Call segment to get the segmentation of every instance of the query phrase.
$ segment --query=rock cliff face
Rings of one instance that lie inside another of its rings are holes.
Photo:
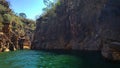
[[[111,60],[112,58],[113,60],[113,52],[116,52],[117,56],[120,56],[120,55],[118,55],[120,49],[117,47],[120,47],[120,25],[120,1],[118,0],[60,0],[60,5],[56,6],[56,9],[53,14],[51,13],[50,12],[46,14],[38,19],[37,20],[37,24],[36,29],[34,35],[34,40],[32,44],[34,44],[32,47],[32,49],[58,49],[77,50],[101,50],[104,57],[108,58],[108,57],[112,56]]]
[[[103,46],[101,50],[102,51],[102,55],[107,58],[115,60],[120,60],[120,26],[119,28],[120,24],[120,3],[119,5],[120,1],[120,0],[114,0],[116,1],[112,0],[108,0],[107,4],[106,5],[103,9],[100,17],[99,24],[100,25],[99,29],[101,29],[101,32],[100,33],[103,41],[102,45],[103,43]]]
[[[35,22],[31,20],[25,19],[27,18],[23,18],[19,16],[18,16],[11,10],[9,6],[11,4],[5,0],[0,0],[0,52],[9,51],[9,50],[14,51],[12,50],[20,49],[18,42],[18,41],[20,37],[25,36],[25,40],[23,44],[26,46],[29,46],[30,48],[30,41],[32,33],[34,29]]]

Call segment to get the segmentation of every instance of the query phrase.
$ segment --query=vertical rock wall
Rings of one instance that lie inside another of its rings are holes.
[[[99,44],[98,36],[99,28],[97,27],[98,25],[98,19],[101,13],[101,12],[105,5],[107,1],[108,0],[73,0],[61,0],[61,5],[57,6],[55,11],[57,16],[54,16],[52,17],[48,15],[47,17],[46,15],[47,20],[44,20],[46,19],[42,17],[37,20],[37,25],[35,33],[34,42],[34,47],[40,49],[38,48],[57,49],[71,49],[91,50],[98,50],[99,48]]]
[[[120,46],[120,24],[120,1],[118,0],[60,0],[60,2],[61,4],[57,6],[55,12],[56,16],[46,14],[46,16],[41,17],[38,19],[37,20],[37,24],[35,32],[33,44],[32,48],[35,49],[60,49],[77,50],[101,50],[104,57],[110,57],[113,52],[118,55],[119,48],[116,48]],[[108,55],[108,52],[110,52],[110,55]],[[114,47],[113,45],[114,45],[116,46]],[[112,43],[116,43],[114,44]]]

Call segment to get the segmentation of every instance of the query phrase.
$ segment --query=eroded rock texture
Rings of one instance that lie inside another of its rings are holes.
[[[101,36],[104,42],[103,43],[102,52],[103,56],[107,58],[116,60],[120,60],[120,0],[114,0],[116,1],[112,0],[108,0],[108,1],[105,7],[102,11],[99,22],[101,31],[100,34],[101,32]]]
[[[17,16],[12,10],[9,6],[10,6],[10,3],[6,0],[0,0],[0,52],[9,51],[13,51],[17,49],[21,49],[20,46],[21,42],[27,49],[29,48],[30,50],[31,41],[34,29],[35,22],[31,20]],[[18,41],[23,38],[21,37],[25,37],[24,39],[26,40],[23,42]]]
[[[60,2],[61,4],[56,7],[55,13],[51,14],[49,13],[37,19],[37,24],[34,36],[34,40],[32,44],[33,44],[32,49],[59,49],[78,50],[101,50],[103,55],[103,56],[108,57],[117,58],[115,57],[113,57],[113,52],[117,52],[115,53],[118,57],[118,54],[120,49],[116,47],[120,47],[120,44],[115,45],[112,43],[120,43],[120,4],[120,0],[60,0]],[[112,46],[109,45],[112,44]],[[109,54],[111,55],[108,55]]]

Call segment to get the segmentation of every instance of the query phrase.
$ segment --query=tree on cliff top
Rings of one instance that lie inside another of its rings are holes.
[[[27,17],[25,13],[19,13],[19,16],[23,17],[21,18],[26,18]]]
[[[44,4],[49,8],[51,8],[53,6],[53,2],[49,0],[43,0]]]

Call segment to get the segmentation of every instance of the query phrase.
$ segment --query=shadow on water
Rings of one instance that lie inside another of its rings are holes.
[[[44,50],[42,51],[53,53],[60,55],[60,54],[64,55],[68,55],[77,57],[78,61],[79,59],[78,63],[80,62],[83,63],[79,66],[82,68],[120,68],[120,61],[113,61],[106,59],[102,56],[100,51],[87,51],[73,50]]]
[[[91,52],[83,51],[72,51],[56,50],[44,50],[40,51],[30,50],[22,50],[24,51],[18,50],[20,51],[9,52],[1,53],[0,56],[0,68],[120,68],[120,64],[118,61],[118,63],[106,61],[101,55],[100,52],[90,51]]]

